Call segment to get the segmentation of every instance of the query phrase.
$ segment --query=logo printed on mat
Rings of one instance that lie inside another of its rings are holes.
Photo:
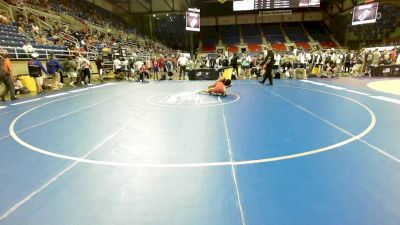
[[[161,104],[180,105],[202,105],[213,104],[217,104],[219,103],[217,98],[213,96],[202,95],[194,93],[186,92],[183,92],[179,93],[172,93],[168,94],[158,102]]]
[[[209,106],[213,106],[230,103],[238,100],[239,96],[232,94],[228,94],[228,96],[220,98],[216,96],[204,94],[200,94],[193,92],[175,92],[169,93],[160,94],[152,96],[147,99],[149,103],[163,106],[182,107],[194,107]]]

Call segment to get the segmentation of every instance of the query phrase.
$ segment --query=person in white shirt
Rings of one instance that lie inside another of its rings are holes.
[[[314,53],[312,57],[312,63],[314,67],[319,65],[321,62],[321,56],[317,51],[315,52]]]
[[[275,53],[274,60],[275,60],[273,70],[274,70],[274,74],[277,74],[279,70],[279,68],[281,64],[281,58],[282,58],[280,54],[279,53]]]
[[[281,55],[278,53],[276,53],[274,58],[275,60],[274,66],[279,67],[281,60]]]
[[[247,54],[244,54],[241,61],[242,61],[241,66],[244,70],[244,78],[245,80],[247,75],[249,80],[250,78],[251,80],[251,68],[252,58],[249,54],[245,53]]]
[[[113,62],[113,67],[114,71],[119,70],[121,70],[122,64],[121,60],[118,58],[116,58]]]
[[[328,54],[327,52],[323,52],[321,55],[321,64],[325,65],[326,61],[326,58]]]
[[[304,52],[300,52],[302,53],[299,53],[298,58],[299,63],[301,64],[301,68],[306,68],[306,57]]]
[[[337,72],[341,73],[340,72],[342,71],[343,61],[344,57],[342,53],[339,52],[337,53],[336,62],[335,62],[337,66]]]
[[[312,57],[310,52],[306,52],[306,59],[308,63],[311,63]]]
[[[29,55],[27,55],[35,52],[35,50],[29,42],[25,42],[25,43],[22,48],[23,48],[24,52],[28,54],[24,57],[29,58],[31,57]]]
[[[120,79],[121,78],[120,76],[122,72],[122,63],[120,59],[118,58],[117,58],[113,61],[113,65],[114,75],[116,79]]]
[[[122,62],[122,73],[123,77],[127,80],[129,80],[130,76],[129,64],[129,60],[128,59],[124,59],[123,57],[121,64]]]
[[[222,67],[222,56],[220,55],[219,54],[216,60],[216,67],[218,68]]]
[[[141,69],[144,64],[144,62],[139,59],[139,60],[135,62],[135,70],[138,71]]]
[[[138,59],[134,64],[134,68],[131,68],[137,73],[135,74],[140,75],[140,71],[143,66],[144,66],[144,62],[142,60]]]
[[[211,66],[210,58],[208,57],[206,57],[205,61],[207,62],[205,64],[206,68],[210,68]]]
[[[335,63],[336,63],[337,56],[335,52],[334,51],[331,55],[331,61]]]
[[[376,50],[372,53],[372,63],[371,65],[375,67],[377,67],[379,65],[380,57],[381,59],[381,54],[378,49],[374,49]]]
[[[78,70],[80,71],[81,75],[81,79],[82,85],[89,84],[91,83],[91,65],[90,61],[81,55],[80,55],[78,59]],[[86,83],[86,77],[88,77],[88,83]]]
[[[189,60],[185,57],[183,56],[185,55],[181,54],[177,61],[180,68],[179,80],[180,78],[181,80],[181,75],[185,80],[186,66]]]
[[[129,65],[129,60],[125,59],[123,59],[122,63],[122,67],[123,71],[128,71]]]

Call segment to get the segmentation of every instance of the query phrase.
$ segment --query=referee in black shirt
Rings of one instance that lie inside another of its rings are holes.
[[[271,50],[273,49],[269,49],[264,57],[262,62],[260,65],[262,66],[263,76],[263,80],[259,82],[262,84],[264,84],[268,76],[269,81],[269,85],[273,86],[273,78],[272,73],[274,61],[274,52]]]

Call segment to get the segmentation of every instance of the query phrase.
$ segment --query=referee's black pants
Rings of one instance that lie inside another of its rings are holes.
[[[269,79],[269,84],[272,85],[273,85],[273,80],[272,71],[272,67],[271,69],[267,69],[264,73],[263,76],[263,80],[261,82],[264,84],[267,78]]]
[[[0,93],[0,99],[3,100],[5,99],[5,96],[9,91],[11,100],[15,100],[15,89],[14,84],[11,77],[8,75],[2,75],[4,76],[0,76],[0,83],[3,83],[5,87],[5,89],[3,93]]]
[[[180,80],[182,75],[182,79],[185,79],[186,70],[186,66],[180,66],[180,71],[179,78]]]

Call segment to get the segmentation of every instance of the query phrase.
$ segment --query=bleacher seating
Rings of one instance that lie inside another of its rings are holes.
[[[295,43],[297,47],[307,50],[312,49],[309,43],[311,39],[301,26],[299,23],[290,23],[281,25],[276,23],[277,24],[246,25],[241,25],[243,41],[248,47],[248,52],[257,52],[262,50],[261,45],[263,44],[262,37],[262,33],[265,36],[267,43],[271,44],[274,50],[280,52],[287,51],[285,35],[282,31],[281,26],[287,33],[289,39]],[[211,27],[206,27],[202,28],[203,36],[203,45],[202,52],[214,52],[217,44],[218,36],[218,29],[221,31],[223,44],[232,48],[240,43],[240,36],[239,25],[229,25],[231,26]],[[323,48],[338,48],[337,44],[332,40],[330,36],[325,30],[321,22],[304,22],[304,27],[309,33],[314,40],[319,42]]]
[[[44,0],[38,1],[27,1],[23,11],[19,10],[9,18],[13,25],[11,26],[0,25],[0,48],[6,49],[12,59],[25,59],[31,56],[22,49],[24,44],[28,41],[39,55],[39,58],[44,59],[49,57],[52,52],[58,58],[65,58],[69,55],[82,54],[89,59],[93,59],[103,50],[109,49],[115,45],[132,50],[132,53],[137,53],[138,56],[143,55],[143,49],[149,49],[157,54],[168,54],[175,51],[159,42],[148,39],[147,37],[136,32],[136,29],[126,23],[115,14],[107,10],[99,8],[90,2],[78,2],[81,4],[74,4],[74,1],[63,1],[62,4],[57,0],[50,0],[45,2],[50,4],[44,4]],[[9,1],[1,5],[10,10],[17,9],[25,1]],[[37,31],[31,24],[33,24],[39,27]],[[59,14],[63,14],[63,18],[58,18]],[[69,14],[67,18],[63,13]],[[41,10],[45,13],[41,16]],[[185,27],[183,24],[178,27]],[[181,42],[182,39],[176,38]]]
[[[261,27],[263,33],[268,43],[269,42],[274,44],[275,43],[285,43],[285,39],[284,35],[281,30],[279,24],[263,24]]]
[[[240,50],[239,49],[236,45],[228,45],[227,47],[227,51],[232,53],[236,53]]]
[[[332,41],[329,35],[325,32],[324,28],[320,22],[304,22],[304,26],[307,30],[310,35],[314,40],[315,41],[320,41],[318,42],[325,41]]]
[[[18,27],[11,25],[1,25],[0,23],[0,47],[8,49],[9,48],[20,48],[24,45],[27,38],[23,36],[18,33]],[[10,49],[9,53],[11,58],[16,58],[16,54],[14,53],[20,54],[24,54],[24,52],[22,49],[18,49],[15,53],[14,49],[12,52]]]
[[[314,40],[315,41],[319,42],[323,48],[336,48],[337,46],[332,40],[329,35],[325,30],[323,26],[320,22],[304,22],[304,26],[310,35]]]
[[[8,47],[22,47],[26,38],[18,33],[18,27],[9,25],[1,25],[0,23],[0,36],[1,46]]]
[[[285,29],[287,35],[291,41],[296,42],[308,42],[309,40],[307,36],[304,32],[299,23],[289,23],[284,25],[284,29]]]
[[[324,48],[334,48],[339,47],[332,41],[320,41],[320,45]]]
[[[262,50],[262,46],[258,44],[248,44],[248,52],[261,52]]]
[[[217,51],[216,50],[216,46],[203,46],[202,48],[202,52],[209,53]]]
[[[203,27],[202,30],[202,48],[203,52],[211,52],[215,51],[216,46],[218,42],[218,33],[216,27]]]
[[[222,40],[224,44],[229,45],[235,45],[240,43],[240,34],[239,27],[237,26],[222,26],[221,28],[222,36]]]
[[[244,42],[248,44],[262,44],[262,40],[260,31],[258,26],[256,25],[244,25],[242,28]]]
[[[237,46],[240,42],[240,33],[239,26],[229,25],[231,26],[211,27],[206,26],[202,28],[202,52],[215,52],[218,41],[218,28],[221,32],[222,36],[222,42],[226,47],[229,52],[238,52],[239,50]],[[259,25],[242,25],[242,34],[244,43],[247,44],[247,48],[249,52],[258,52],[262,51],[262,35],[259,28]],[[276,51],[286,51],[287,49],[285,45],[285,39],[284,35],[281,30],[279,24],[265,24],[261,26],[262,30],[266,37],[267,41],[271,43],[273,47]]]
[[[311,48],[308,42],[295,42],[296,46],[299,48],[301,48],[307,50],[311,49]]]
[[[181,41],[185,39],[185,29],[184,31],[186,20],[181,16],[175,15],[171,15],[168,19],[164,19],[160,20],[156,29],[155,30],[156,35],[158,40],[164,42],[162,43],[167,43],[175,48],[181,48],[184,46],[184,42]],[[214,39],[213,39],[209,42],[214,42],[210,45],[215,47],[215,43]]]
[[[274,51],[278,52],[282,52],[287,51],[287,48],[285,44],[277,43],[271,45]]]
[[[9,25],[0,25],[0,47],[9,47],[20,48],[24,45],[26,41],[30,41],[32,46],[36,49],[42,49],[37,51],[42,57],[46,57],[46,50],[66,50],[66,47],[62,46],[53,46],[41,45],[30,39],[20,34],[19,34],[17,26]],[[10,57],[15,58],[16,56],[14,51],[10,51]],[[18,54],[24,54],[24,51],[22,49],[18,49],[16,50]]]

